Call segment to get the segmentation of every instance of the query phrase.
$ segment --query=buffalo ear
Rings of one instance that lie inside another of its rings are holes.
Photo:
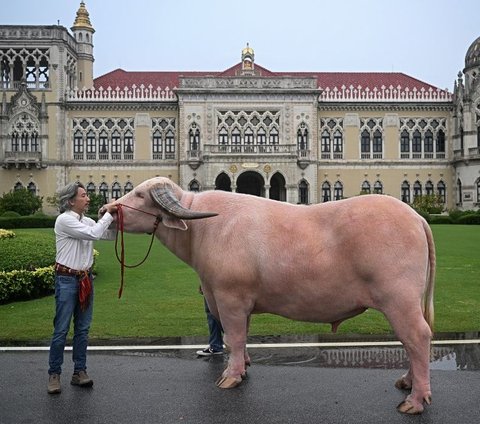
[[[165,216],[167,217],[163,217],[162,222],[166,227],[183,231],[187,231],[188,227],[184,220],[171,216]]]

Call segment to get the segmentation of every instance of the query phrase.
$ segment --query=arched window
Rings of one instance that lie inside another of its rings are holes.
[[[22,183],[21,182],[17,182],[14,186],[14,191],[16,191],[24,189],[24,187]]]
[[[88,195],[93,194],[96,192],[96,187],[94,183],[93,182],[89,182],[86,187],[86,191]]]
[[[404,181],[401,186],[401,200],[406,203],[410,203],[410,186],[408,182],[409,181]]]
[[[377,194],[383,194],[383,184],[379,181],[377,180],[374,185],[374,193]]]
[[[102,182],[99,187],[99,194],[103,197],[104,203],[108,203],[109,195],[108,197],[109,189],[108,185],[104,182]]]
[[[301,151],[308,150],[308,129],[305,123],[303,122],[302,122],[299,127],[297,131],[297,149]]]
[[[247,127],[244,133],[244,137],[245,151],[247,153],[253,153],[254,151],[253,142],[254,144],[254,135],[253,131],[251,127]]]
[[[446,202],[446,187],[444,182],[443,181],[439,181],[437,185],[437,193],[441,200],[444,205]]]
[[[152,140],[152,158],[155,160],[161,160],[163,157],[163,144],[162,135],[159,129],[158,129],[153,133]]]
[[[134,146],[133,143],[133,136],[130,130],[129,130],[125,132],[124,139],[124,147],[125,159],[133,159]]]
[[[240,148],[241,140],[241,133],[238,127],[235,127],[232,131],[231,137],[232,143],[232,151],[233,153],[237,153],[241,152],[241,146]]]
[[[119,183],[118,182],[114,182],[112,186],[112,199],[116,199],[115,200],[121,197],[121,187]]]
[[[175,144],[174,133],[171,129],[167,131],[165,138],[165,159],[175,159]],[[198,144],[197,146],[197,150],[201,149],[200,148],[200,135],[198,132],[197,140]]]
[[[321,138],[321,151],[322,159],[330,159],[331,157],[331,146],[330,133],[326,130],[325,129],[322,133]]]
[[[340,181],[336,181],[334,185],[334,200],[341,200],[343,197],[343,185]]]
[[[265,145],[266,143],[266,132],[264,128],[262,127],[260,127],[257,132],[257,143],[260,145]]]
[[[196,123],[194,123],[196,122],[192,123],[189,132],[189,143],[190,151],[196,151],[200,150],[200,131]]]
[[[343,138],[342,133],[338,130],[334,132],[333,141],[333,149],[334,159],[339,159],[343,158]]]
[[[425,185],[425,193],[427,196],[431,196],[434,195],[434,186],[432,182],[431,181],[427,181]]]
[[[421,183],[418,180],[414,182],[413,189],[413,199],[414,201],[417,197],[421,197],[422,195],[422,187]]]
[[[27,187],[27,190],[34,195],[36,195],[37,189],[37,188],[35,184],[36,183],[30,182]]]
[[[413,157],[416,158],[420,158],[422,149],[421,142],[421,134],[419,130],[415,130],[414,134],[413,132],[412,147]]]
[[[299,184],[298,190],[299,203],[302,204],[308,204],[309,202],[308,189],[308,184],[305,180],[301,180]]]
[[[437,133],[436,147],[437,157],[441,158],[445,157],[445,134],[444,132],[441,128]]]
[[[370,133],[366,130],[364,130],[361,135],[361,158],[370,158],[370,154],[371,150],[370,145]]]
[[[112,135],[111,140],[111,145],[112,159],[115,160],[120,160],[121,158],[121,142],[120,133],[116,130],[115,130]]]
[[[361,193],[364,194],[370,194],[371,192],[371,186],[369,182],[368,181],[364,181],[362,184],[361,189]]]
[[[124,193],[126,194],[131,191],[133,190],[133,184],[131,182],[127,182],[124,187]]]
[[[97,150],[96,139],[95,134],[93,130],[91,130],[87,133],[86,154],[86,159],[89,160],[96,160],[97,158],[96,152]]]
[[[228,143],[228,132],[226,128],[225,127],[221,127],[218,134],[218,144],[222,146],[227,145]]]
[[[279,134],[277,128],[276,129],[275,127],[271,129],[269,135],[269,143],[272,145],[278,145],[279,143]]]
[[[400,144],[400,148],[401,158],[409,158],[410,152],[410,139],[409,134],[407,130],[403,130],[401,134]]]
[[[197,180],[196,181],[195,179],[191,181],[189,185],[189,191],[195,192],[199,192],[200,190],[200,186]]]
[[[325,181],[322,185],[322,202],[327,202],[331,200],[331,186],[329,182]]]
[[[431,130],[427,130],[425,133],[424,146],[424,150],[425,158],[433,158],[433,134]]]
[[[379,159],[377,158],[382,158],[383,152],[383,144],[382,135],[381,131],[377,129],[374,133],[373,138],[373,157]]]

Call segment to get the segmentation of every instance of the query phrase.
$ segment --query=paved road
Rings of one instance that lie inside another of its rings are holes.
[[[399,414],[394,407],[404,399],[404,394],[392,385],[402,371],[385,369],[300,367],[296,366],[255,364],[249,370],[248,377],[240,387],[230,390],[219,390],[213,383],[224,368],[224,358],[195,359],[193,353],[179,357],[168,353],[162,355],[146,352],[108,353],[90,352],[89,357],[89,374],[96,381],[92,389],[83,389],[69,385],[70,373],[63,373],[62,394],[48,395],[46,389],[46,367],[48,352],[0,352],[0,424],[28,423],[43,424],[104,424],[117,423],[154,424],[186,423],[191,424],[241,423],[254,424],[369,423],[409,423],[461,424],[480,422],[480,371],[458,371],[432,370],[433,404],[420,416],[412,417]],[[65,355],[66,364],[71,363],[68,351]]]

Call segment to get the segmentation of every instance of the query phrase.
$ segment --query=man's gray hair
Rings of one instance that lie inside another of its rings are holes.
[[[61,189],[58,193],[59,209],[60,213],[64,212],[71,209],[71,204],[68,202],[77,196],[78,188],[86,188],[79,182],[74,182],[70,183]]]

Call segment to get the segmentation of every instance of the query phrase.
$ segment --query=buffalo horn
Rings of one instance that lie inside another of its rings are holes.
[[[170,187],[165,184],[157,184],[151,188],[150,193],[154,201],[171,215],[181,219],[185,219],[189,220],[205,218],[216,216],[218,215],[217,213],[205,212],[199,212],[193,211],[182,206],[179,201],[175,196]]]

